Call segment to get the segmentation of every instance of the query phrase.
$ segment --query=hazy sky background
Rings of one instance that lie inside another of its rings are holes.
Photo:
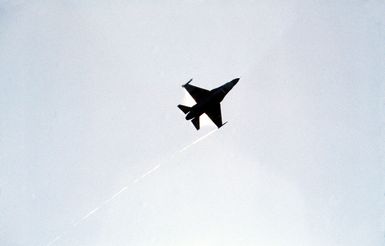
[[[213,246],[286,246],[290,245],[341,246],[384,245],[384,189],[385,17],[385,2],[378,0],[356,1],[303,1],[299,0],[271,1],[58,1],[2,1],[0,8],[0,246],[48,245],[55,237],[66,232],[54,245]],[[192,77],[195,85],[210,89],[237,77],[242,78],[222,103],[223,118],[227,125],[182,153],[177,152],[214,128],[209,126],[198,132],[186,121],[176,105],[183,101],[184,90],[179,86]],[[75,227],[77,221],[128,184],[127,190]],[[132,182],[160,162],[162,167],[137,183]]]

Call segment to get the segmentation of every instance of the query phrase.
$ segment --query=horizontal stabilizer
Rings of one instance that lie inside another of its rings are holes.
[[[191,121],[197,130],[201,129],[200,128],[200,124],[199,117],[195,117],[197,118],[192,119],[192,121]]]
[[[184,105],[178,105],[177,107],[182,111],[183,111],[184,114],[187,114],[191,109],[192,108]]]

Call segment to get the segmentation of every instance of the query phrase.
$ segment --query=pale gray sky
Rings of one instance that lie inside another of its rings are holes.
[[[385,20],[385,2],[378,0],[356,1],[305,1],[297,0],[277,1],[58,1],[3,1],[0,7],[0,246],[58,245],[213,246],[277,246],[320,245],[341,246],[384,245],[384,186]],[[223,119],[229,124],[182,152],[180,150],[211,131],[213,127],[208,126],[198,133],[175,106],[182,101],[184,92],[180,86],[192,77],[196,85],[210,89],[237,77],[242,78],[222,104]],[[138,182],[133,182],[155,168],[152,172]],[[113,200],[107,200],[123,189]]]

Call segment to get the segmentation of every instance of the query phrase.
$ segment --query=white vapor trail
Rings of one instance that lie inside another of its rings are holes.
[[[69,232],[65,232],[61,234],[62,235],[57,236],[46,245],[48,246],[52,245],[58,241]]]
[[[199,138],[190,144],[186,146],[179,151],[179,153],[181,153],[185,151],[189,148],[191,147],[197,143],[203,140],[213,133],[217,131],[219,129],[214,129],[203,136]]]
[[[80,219],[77,222],[73,223],[74,228],[75,227],[83,221],[85,220],[93,214],[109,203],[123,192],[128,189],[128,186],[126,186],[124,187],[109,198],[102,202],[100,205],[89,212]]]
[[[72,229],[76,228],[77,226],[86,220],[91,216],[107,205],[120,195],[129,188],[129,185],[126,185],[117,192],[112,195],[112,196],[100,203],[100,205],[95,208],[91,210],[79,219],[72,224]],[[187,145],[180,150],[171,155],[170,156],[167,160],[168,161],[172,159],[176,156],[177,153],[181,153],[185,151],[194,145],[203,140],[213,133],[219,129],[214,129],[203,136],[192,142],[191,144]],[[132,184],[135,184],[139,182],[153,173],[157,170],[163,165],[161,164],[157,164],[134,180],[133,180]],[[69,234],[71,229],[65,231],[57,236],[45,245],[49,246],[53,245],[66,235]]]
[[[157,170],[161,165],[162,164],[159,164],[157,165],[151,169],[140,176],[139,178],[135,179],[133,183],[137,183],[144,178]]]
[[[105,206],[118,196],[123,192],[128,189],[128,186],[126,186],[124,187],[109,198],[104,201],[97,207],[90,211],[78,220],[72,224],[73,229],[74,228],[76,227],[91,216],[92,215]],[[68,231],[66,231],[61,234],[57,236],[46,245],[49,246],[54,244],[58,241],[64,236],[70,232]]]

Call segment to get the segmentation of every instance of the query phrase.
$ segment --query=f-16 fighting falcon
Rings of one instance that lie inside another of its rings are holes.
[[[192,96],[196,103],[194,106],[190,107],[183,105],[178,105],[178,108],[183,111],[184,114],[186,114],[186,120],[190,120],[198,131],[200,128],[200,124],[199,117],[205,113],[212,120],[215,125],[219,128],[226,124],[228,122],[222,123],[220,103],[224,98],[229,91],[236,85],[240,78],[236,78],[231,81],[226,83],[220,87],[210,90],[203,89],[189,84],[193,80],[191,79],[185,84],[181,86],[186,89],[188,93]]]

